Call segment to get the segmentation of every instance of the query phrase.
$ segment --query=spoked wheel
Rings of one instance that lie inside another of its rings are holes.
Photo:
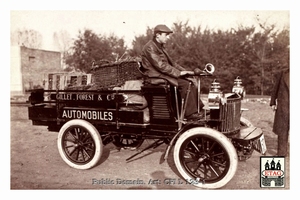
[[[127,134],[122,134],[124,135],[116,136],[114,138],[113,144],[117,147],[123,148],[125,149],[129,149],[133,150],[136,149],[141,146],[144,140],[145,139],[138,138],[134,136]]]
[[[103,146],[101,138],[98,131],[93,125],[88,122],[83,120],[76,119],[68,122],[60,129],[58,136],[58,141],[57,141],[59,153],[63,160],[70,166],[77,169],[87,169],[91,168],[97,164],[101,157],[103,150]]]
[[[225,135],[213,129],[201,127],[197,127],[188,130],[181,135],[175,145],[174,150],[174,159],[176,167],[183,178],[189,183],[197,187],[210,189],[214,189],[222,187],[228,183],[233,177],[237,169],[238,160],[236,151],[232,144]]]

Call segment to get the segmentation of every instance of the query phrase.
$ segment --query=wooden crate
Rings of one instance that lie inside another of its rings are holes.
[[[60,90],[69,89],[75,87],[79,87],[86,86],[90,84],[92,79],[92,74],[76,73],[50,73],[52,74],[48,74],[48,80],[46,83],[46,89],[51,90]]]

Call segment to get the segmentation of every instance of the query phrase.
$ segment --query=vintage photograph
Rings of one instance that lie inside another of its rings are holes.
[[[99,190],[290,190],[290,10],[102,10],[10,10],[10,190],[80,190],[84,189]]]

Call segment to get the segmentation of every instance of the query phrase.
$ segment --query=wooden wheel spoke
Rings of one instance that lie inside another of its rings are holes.
[[[83,143],[89,139],[92,138],[90,134],[85,134],[83,138],[81,140]]]
[[[76,145],[72,144],[64,147],[67,148],[74,147]]]
[[[82,144],[83,145],[85,146],[89,144],[93,144],[93,141],[89,141]]]
[[[77,128],[73,129],[75,130],[75,133],[78,140],[79,138],[79,136]]]
[[[191,171],[194,173],[200,168],[201,164],[202,163],[198,163],[197,168],[196,166],[194,170]]]
[[[77,139],[73,134],[73,133],[69,131],[68,134],[68,135],[72,135],[70,136],[74,138],[74,140],[78,140]]]
[[[91,157],[85,149],[83,149],[83,153],[88,157],[89,160]]]
[[[218,177],[221,175],[218,173],[222,173],[220,171],[210,164],[208,165],[212,172]],[[218,171],[218,172],[217,173],[217,171]]]
[[[210,157],[222,156],[226,154],[224,152],[220,152],[222,153],[212,154],[211,153]]]
[[[204,151],[205,150],[204,145],[204,141],[205,140],[201,139],[201,149]]]
[[[192,145],[196,150],[197,152],[201,152],[200,151],[196,144],[191,140],[192,141],[190,141]]]
[[[221,163],[216,161],[210,161],[214,164],[222,167],[226,167],[226,164]]]
[[[81,152],[82,160],[85,161],[84,150],[85,149],[81,149],[80,152]]]
[[[204,179],[208,179],[208,171],[206,167],[206,165],[204,165],[203,172]]]
[[[63,141],[72,142],[74,145],[75,143],[75,141],[68,138],[67,138]]]
[[[77,147],[77,152],[76,159],[78,162],[79,155],[79,151],[80,151]]]
[[[214,142],[209,149],[207,153],[210,153],[216,144],[216,142]]]
[[[71,157],[72,155],[77,149],[78,148],[74,148],[69,154]]]
[[[94,151],[94,149],[88,146],[83,147],[87,150]]]

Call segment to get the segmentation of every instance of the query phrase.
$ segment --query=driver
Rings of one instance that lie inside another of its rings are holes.
[[[203,112],[198,113],[197,104],[197,83],[194,78],[185,76],[185,75],[192,74],[184,68],[178,64],[172,61],[172,60],[166,51],[164,46],[169,38],[169,34],[174,33],[165,25],[160,24],[154,28],[154,32],[153,39],[148,42],[142,49],[142,58],[143,72],[146,76],[156,78],[161,78],[167,80],[171,84],[178,87],[181,97],[185,97],[187,92],[188,86],[190,81],[193,83],[191,89],[188,99],[188,102],[185,113],[185,119],[190,120],[198,119],[203,116]],[[200,105],[201,111],[204,106],[203,102],[200,99]]]

